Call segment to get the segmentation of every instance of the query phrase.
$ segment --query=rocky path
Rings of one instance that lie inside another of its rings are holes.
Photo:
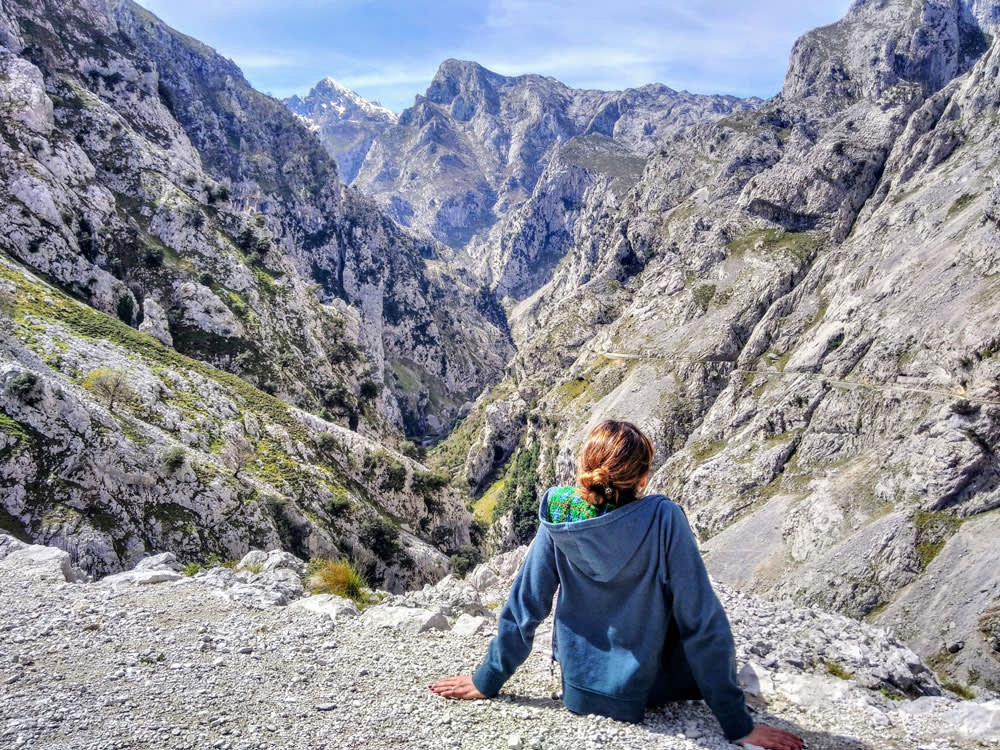
[[[202,573],[192,578],[180,577],[164,565],[160,575],[125,576],[108,583],[61,583],[58,564],[27,565],[23,559],[0,559],[0,747],[99,750],[146,748],[243,750],[327,748],[653,748],[719,750],[728,747],[710,713],[699,703],[678,704],[648,714],[643,726],[572,715],[551,696],[559,681],[550,674],[543,624],[535,651],[495,701],[451,702],[433,695],[426,687],[438,677],[475,669],[488,643],[494,607],[519,559],[516,555],[480,568],[469,578],[482,589],[454,580],[402,597],[392,597],[356,616],[347,605],[331,618],[333,600],[312,598],[319,612],[301,605],[257,607],[268,599],[246,596],[252,589],[273,587],[265,573]],[[931,697],[897,701],[863,685],[912,681],[911,690],[934,690],[934,678],[908,661],[907,650],[879,636],[880,631],[835,616],[801,610],[786,612],[744,596],[722,591],[736,630],[740,657],[757,665],[743,670],[759,719],[804,734],[810,748],[833,750],[938,750],[1000,746],[1000,704]],[[839,649],[839,678],[808,665],[833,649]],[[171,579],[145,585],[138,580]]]

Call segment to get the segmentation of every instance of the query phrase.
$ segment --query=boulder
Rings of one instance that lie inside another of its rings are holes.
[[[301,575],[305,573],[307,566],[305,562],[291,554],[280,550],[273,550],[267,553],[266,559],[262,564],[261,571],[266,572],[275,571],[281,569],[286,569]]]
[[[183,574],[167,569],[133,569],[133,570],[111,575],[102,579],[100,583],[115,587],[129,585],[144,585],[176,581],[184,578]]]
[[[484,635],[486,631],[491,623],[486,617],[480,616],[475,616],[463,613],[458,619],[452,627],[452,632],[464,637],[470,637],[476,635]]]
[[[346,598],[330,594],[318,594],[299,599],[289,604],[289,609],[296,609],[329,616],[332,620],[342,616],[356,617],[362,613],[354,602]]]
[[[264,564],[268,558],[268,553],[260,550],[251,550],[240,560],[235,569],[237,570],[254,569],[262,569]]]
[[[144,558],[134,568],[135,571],[149,570],[167,570],[176,572],[180,570],[181,566],[173,552],[165,552]]]
[[[449,630],[448,620],[442,613],[414,607],[386,606],[382,605],[367,609],[362,618],[373,627],[388,628],[412,635],[431,630]]]
[[[38,545],[24,545],[15,549],[8,541],[7,546],[8,551],[1,564],[9,568],[17,569],[31,577],[44,581],[59,582],[76,582],[76,577],[72,569],[70,557],[68,553],[57,548]]]

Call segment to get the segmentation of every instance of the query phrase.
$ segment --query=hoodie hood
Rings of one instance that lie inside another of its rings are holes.
[[[613,579],[633,558],[655,526],[656,510],[660,502],[667,499],[664,495],[649,495],[596,518],[571,522],[553,523],[548,521],[548,492],[539,507],[539,522],[547,529],[555,547],[564,554],[569,562],[588,578],[598,582],[607,582]]]

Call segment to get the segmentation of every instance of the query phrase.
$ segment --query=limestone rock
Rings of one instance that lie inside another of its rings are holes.
[[[353,617],[360,615],[360,611],[355,603],[347,599],[331,594],[316,594],[293,601],[288,605],[290,609],[299,609],[329,616],[332,620],[342,616]]]
[[[9,568],[15,568],[26,575],[39,580],[50,582],[72,582],[77,579],[73,571],[69,554],[58,548],[40,545],[23,545],[12,549],[13,545],[7,542],[7,551],[0,561],[0,565]]]
[[[375,628],[388,628],[412,635],[431,630],[448,630],[450,626],[446,617],[440,612],[414,607],[388,606],[383,604],[366,609],[362,616],[362,621]]]

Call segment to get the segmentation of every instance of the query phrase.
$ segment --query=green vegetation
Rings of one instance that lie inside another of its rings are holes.
[[[694,288],[692,295],[695,302],[703,311],[707,310],[716,293],[716,286],[713,284],[703,284]]]
[[[373,551],[383,562],[390,563],[394,561],[402,550],[398,543],[399,529],[390,521],[383,517],[379,516],[364,523],[360,530],[359,537],[363,543]]]
[[[964,193],[957,198],[950,206],[947,213],[947,218],[950,218],[960,213],[965,209],[978,197],[979,193]]]
[[[325,512],[331,517],[336,518],[346,515],[351,510],[351,504],[345,488],[341,493],[337,493],[331,498],[325,502],[324,507]]]
[[[496,480],[483,494],[480,498],[473,503],[472,511],[475,518],[480,522],[489,525],[493,520],[495,516],[495,510],[498,503],[504,495],[506,490],[506,480],[505,476]]]
[[[494,517],[510,511],[512,515],[513,533],[515,544],[527,544],[531,542],[538,528],[538,512],[537,475],[539,464],[540,446],[537,440],[529,447],[520,447],[509,466],[505,480],[504,494],[494,508]]]
[[[747,252],[768,253],[786,252],[799,262],[805,262],[812,258],[824,243],[823,235],[818,232],[788,232],[782,229],[766,229],[753,231],[741,237],[735,238],[726,245],[727,255],[741,259]]]
[[[187,455],[185,449],[179,446],[172,446],[164,451],[161,457],[161,461],[164,468],[168,473],[173,473],[179,470],[185,464]]]
[[[0,279],[14,283],[17,287],[16,300],[17,323],[23,323],[30,317],[62,325],[75,335],[90,339],[103,340],[120,347],[151,368],[165,366],[181,371],[191,371],[215,382],[228,390],[241,400],[246,408],[285,428],[293,439],[302,440],[306,437],[305,427],[294,417],[288,404],[259,390],[238,376],[217,369],[201,361],[189,358],[166,346],[151,336],[131,328],[120,321],[79,302],[55,288],[30,279],[14,268],[12,264],[0,263]],[[0,252],[1,259],[10,257]]]
[[[582,377],[577,377],[562,383],[557,387],[556,392],[560,407],[564,407],[577,399],[583,395],[588,391],[590,384],[586,378]]]
[[[462,545],[450,559],[450,568],[453,573],[458,576],[464,578],[467,573],[480,562],[481,556],[478,548],[473,545]]]
[[[426,497],[433,496],[449,484],[449,477],[443,473],[435,472],[426,472],[420,471],[413,474],[411,486],[414,493],[422,495]]]
[[[202,565],[198,563],[189,563],[184,566],[182,570],[183,574],[189,577],[193,576],[197,573],[202,569]]]
[[[125,373],[119,370],[104,368],[99,368],[90,372],[83,381],[83,386],[104,402],[110,412],[114,413],[116,404],[128,404],[135,400],[136,394]]]
[[[307,583],[312,592],[318,594],[330,594],[350,599],[360,606],[365,606],[370,603],[370,597],[365,580],[357,570],[347,560],[335,560],[315,558],[310,561],[307,573]]]
[[[967,686],[955,681],[945,681],[941,683],[944,688],[954,693],[965,700],[973,700],[976,696],[974,692]]]
[[[453,483],[460,486],[463,490],[467,489],[461,475],[470,449],[477,437],[483,425],[487,406],[508,395],[513,391],[513,385],[506,380],[495,386],[486,398],[481,399],[475,407],[449,434],[446,438],[428,453],[426,463],[430,468],[454,477]]]
[[[913,521],[916,531],[916,554],[923,572],[941,551],[947,542],[961,526],[962,520],[942,512],[936,512],[918,511],[915,515]]]
[[[24,403],[31,405],[36,403],[41,399],[41,395],[39,391],[39,381],[38,377],[35,373],[28,371],[24,371],[7,380],[7,389],[13,396]]]
[[[853,677],[853,673],[849,671],[842,665],[836,662],[824,662],[824,665],[828,674],[843,680],[849,680]]]
[[[699,441],[692,446],[692,456],[697,462],[702,462],[712,457],[717,454],[726,447],[726,441],[721,439],[709,441]]]

